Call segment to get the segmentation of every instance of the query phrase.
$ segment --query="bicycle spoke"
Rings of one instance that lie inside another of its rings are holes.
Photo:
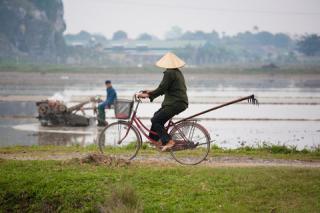
[[[109,125],[100,133],[99,140],[99,147],[101,152],[106,154],[113,155],[118,153],[124,158],[130,160],[134,158],[140,148],[141,141],[140,139],[141,137],[138,131],[135,127],[130,127],[131,123],[120,121]]]
[[[205,136],[197,139],[196,140],[196,141],[200,141],[206,138]],[[191,140],[192,142],[194,141],[192,140]]]
[[[173,128],[170,134],[175,141],[176,139],[176,146],[171,150],[171,154],[175,160],[182,164],[197,164],[204,160],[208,154],[210,147],[210,137],[201,125],[195,122],[187,122],[180,123],[180,124]]]
[[[192,141],[193,136],[195,127],[193,124],[191,127],[191,132],[190,130],[188,140],[191,141]],[[192,133],[192,134],[191,135],[191,133]]]

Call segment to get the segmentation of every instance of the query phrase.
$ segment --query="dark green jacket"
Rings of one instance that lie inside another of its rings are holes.
[[[163,79],[157,89],[149,93],[150,100],[151,102],[156,98],[161,95],[165,95],[164,102],[163,100],[162,107],[170,106],[174,106],[178,104],[184,105],[187,109],[188,103],[187,90],[184,77],[180,70],[178,69],[167,69],[164,73]]]

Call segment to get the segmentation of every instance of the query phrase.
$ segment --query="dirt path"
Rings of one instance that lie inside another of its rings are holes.
[[[274,159],[265,159],[253,157],[226,156],[225,156],[221,157],[210,157],[206,160],[201,163],[200,165],[208,167],[268,167],[280,166],[291,167],[316,168],[320,168],[320,161],[308,161],[296,160]],[[59,153],[37,152],[20,152],[18,153],[0,153],[0,159],[21,160],[55,160],[62,161],[69,160],[75,158],[81,159],[86,157],[88,153],[71,152],[65,153]],[[158,154],[146,155],[139,155],[131,162],[134,164],[149,164],[164,165],[177,165],[174,159],[168,154],[162,154]]]

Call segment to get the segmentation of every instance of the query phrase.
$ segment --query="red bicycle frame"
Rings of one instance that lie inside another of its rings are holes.
[[[139,130],[150,142],[154,144],[159,143],[153,139],[149,136],[150,133],[157,136],[158,134],[155,132],[151,130],[143,124],[143,123],[137,116],[137,110],[141,102],[141,100],[135,98],[135,99],[137,103],[134,110],[130,120],[130,126],[124,138],[126,137],[130,129],[133,124],[134,123]],[[176,124],[170,119],[168,124],[165,128],[167,131]],[[122,138],[121,142],[123,140]]]

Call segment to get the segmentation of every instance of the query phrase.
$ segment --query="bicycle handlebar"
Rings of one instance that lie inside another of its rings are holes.
[[[137,102],[141,102],[141,99],[137,97],[138,95],[138,93],[135,93],[133,96],[134,101]]]
[[[140,90],[140,91],[135,93],[134,96],[134,100],[137,102],[141,102],[141,98],[138,97],[138,94],[141,93],[146,92],[142,90]]]
[[[133,97],[134,101],[139,102],[141,102],[141,98],[137,97],[139,93],[147,93],[147,91],[145,90],[140,90],[140,91],[135,93],[134,95],[134,99]]]

